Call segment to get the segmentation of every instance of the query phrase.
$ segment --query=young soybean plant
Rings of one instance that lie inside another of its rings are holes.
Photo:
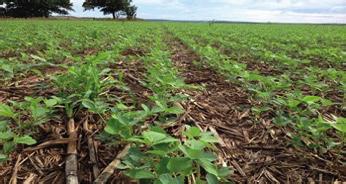
[[[0,103],[0,145],[2,146],[2,150],[0,150],[0,162],[6,160],[8,154],[15,150],[17,145],[22,144],[27,145],[31,145],[36,144],[36,140],[31,137],[31,131],[33,127],[39,125],[48,121],[50,116],[53,112],[53,108],[59,103],[59,99],[57,98],[46,99],[42,98],[36,98],[26,97],[24,102],[12,102],[11,106],[4,104]]]
[[[127,156],[122,160],[122,164],[118,168],[122,170],[125,175],[137,180],[141,183],[168,184],[183,184],[188,180],[194,183],[201,184],[207,183],[214,184],[220,181],[227,182],[227,177],[230,173],[229,169],[225,167],[219,167],[215,164],[216,160],[216,156],[212,151],[217,140],[210,132],[201,132],[199,128],[195,127],[186,126],[186,130],[182,133],[182,137],[187,138],[183,141],[171,136],[164,130],[157,126],[151,127],[139,135],[134,135],[133,130],[133,123],[125,124],[124,118],[110,120],[112,125],[107,127],[106,131],[132,145],[128,152]]]
[[[165,131],[163,127],[170,127],[169,117],[175,117],[184,111],[173,104],[182,101],[183,97],[176,93],[179,89],[188,87],[178,75],[171,63],[169,57],[169,53],[159,50],[162,46],[159,39],[154,41],[155,48],[151,50],[151,54],[143,59],[147,70],[146,81],[146,87],[152,90],[154,94],[149,98],[156,103],[149,106],[142,104],[142,110],[134,110],[122,104],[118,104],[113,110],[112,118],[108,121],[104,131],[111,135],[113,140],[130,145],[131,147],[126,153],[126,157],[122,159],[122,164],[117,166],[126,175],[133,179],[137,180],[141,183],[168,184],[183,184],[187,181],[195,183],[218,183],[219,181],[226,182],[226,178],[231,172],[226,168],[218,167],[216,163],[216,158],[213,152],[216,139],[211,133],[207,133],[201,132],[197,127],[189,127],[177,137],[172,137]],[[156,119],[149,128],[147,123],[142,123],[154,117]]]

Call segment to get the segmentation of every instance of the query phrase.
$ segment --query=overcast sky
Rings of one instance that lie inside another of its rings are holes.
[[[346,23],[346,0],[133,0],[133,2],[138,8],[138,17],[148,19],[161,19],[184,20],[217,20],[240,21],[263,22],[296,22],[300,23],[304,22],[309,23]],[[97,11],[90,11],[84,12],[82,7],[81,7],[84,0],[73,0],[75,12],[71,12],[71,15],[75,16],[90,17],[103,17],[103,14]]]

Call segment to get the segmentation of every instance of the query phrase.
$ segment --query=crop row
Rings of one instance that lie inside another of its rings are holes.
[[[262,117],[269,119],[278,126],[291,126],[295,132],[286,132],[295,145],[305,145],[314,150],[338,149],[343,147],[345,142],[345,120],[344,116],[345,86],[346,77],[343,71],[332,68],[326,69],[313,66],[303,66],[300,59],[306,60],[311,55],[303,55],[305,52],[295,56],[300,58],[295,59],[291,58],[296,51],[291,45],[300,45],[305,46],[311,40],[305,35],[297,34],[284,36],[277,30],[256,30],[246,31],[239,27],[234,26],[234,31],[228,26],[217,25],[208,27],[195,25],[190,27],[188,31],[180,26],[172,24],[167,26],[170,32],[199,54],[202,60],[202,64],[207,65],[226,76],[231,81],[239,84],[252,94],[258,104],[253,106],[252,112],[255,119]],[[340,67],[344,56],[340,42],[329,44],[335,39],[343,36],[326,34],[332,38],[323,39],[328,46],[335,45],[341,47],[335,50],[336,57],[322,58],[324,62],[330,62],[332,66]],[[253,65],[262,61],[267,65],[275,67],[278,73],[263,74],[259,71],[248,69]],[[251,58],[255,62],[247,63]],[[269,52],[271,58],[267,58]]]
[[[76,140],[81,132],[77,125],[87,117],[92,116],[96,119],[93,123],[102,130],[95,136],[106,144],[117,145],[119,154],[116,160],[121,156],[121,162],[116,165],[121,172],[133,179],[158,184],[184,183],[186,181],[201,183],[214,183],[218,181],[226,181],[230,173],[228,168],[218,166],[215,146],[217,139],[209,132],[205,132],[194,126],[176,124],[176,119],[185,111],[179,104],[188,98],[181,89],[193,89],[197,87],[185,84],[183,78],[179,77],[179,73],[170,60],[171,54],[163,41],[164,32],[161,27],[148,24],[131,24],[111,26],[107,22],[94,27],[83,23],[70,25],[63,22],[33,23],[8,23],[6,28],[2,27],[1,36],[7,38],[0,42],[1,52],[0,72],[4,86],[16,88],[16,81],[27,78],[31,76],[48,78],[48,83],[39,85],[46,85],[54,89],[54,95],[40,96],[20,96],[17,100],[5,99],[0,105],[0,141],[1,145],[0,160],[6,164],[11,163],[11,156],[17,152],[23,151],[24,145],[34,147],[39,143],[38,147],[44,145],[44,141],[41,131],[46,125],[54,127],[54,122],[58,120],[63,122],[66,127],[66,133],[61,136],[69,139],[67,150],[66,175],[68,181],[76,179],[73,174],[77,169],[77,161],[78,153]],[[130,77],[137,84],[131,86],[127,81],[129,66],[138,67],[143,65],[144,71],[140,71],[140,78]],[[136,87],[144,88],[149,91],[149,95],[144,95],[145,101],[140,101],[132,96]],[[19,25],[25,27],[27,32],[23,32],[16,28],[13,34],[5,30],[13,29]],[[60,71],[48,75],[47,68],[64,68]],[[131,100],[127,101],[119,95],[119,91]],[[97,181],[105,174],[101,173],[100,177],[94,176]],[[139,62],[135,65],[129,65],[133,62]],[[177,131],[171,131],[177,127]]]

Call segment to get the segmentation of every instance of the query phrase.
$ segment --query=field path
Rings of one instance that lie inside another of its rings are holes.
[[[172,53],[171,59],[175,66],[179,69],[182,76],[187,84],[199,85],[204,86],[204,90],[186,91],[184,92],[190,95],[190,101],[183,105],[186,111],[183,121],[186,124],[196,125],[214,132],[219,138],[220,158],[229,166],[233,166],[235,173],[230,177],[237,183],[304,183],[308,181],[332,181],[343,175],[342,168],[335,168],[337,164],[333,164],[329,161],[300,149],[288,147],[289,139],[286,134],[287,130],[275,127],[269,120],[261,119],[250,113],[251,108],[256,102],[251,98],[249,94],[238,85],[226,80],[226,78],[204,65],[201,58],[179,40],[168,33],[166,41]]]

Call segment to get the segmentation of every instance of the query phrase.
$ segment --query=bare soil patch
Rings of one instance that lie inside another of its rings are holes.
[[[247,70],[252,71],[257,71],[262,75],[268,76],[279,75],[283,73],[279,70],[275,68],[267,63],[260,61],[252,60],[250,59],[243,62],[246,63],[247,67]]]
[[[7,100],[23,100],[25,96],[35,97],[39,96],[44,97],[48,97],[57,93],[56,89],[52,88],[51,83],[50,76],[55,74],[62,73],[66,71],[66,69],[59,67],[53,67],[51,66],[49,67],[40,68],[40,70],[44,76],[41,76],[31,72],[26,74],[22,76],[16,77],[6,84],[0,86],[0,102],[4,102]]]
[[[125,50],[121,53],[123,56],[145,56],[147,53],[148,52],[141,48],[129,48]]]

